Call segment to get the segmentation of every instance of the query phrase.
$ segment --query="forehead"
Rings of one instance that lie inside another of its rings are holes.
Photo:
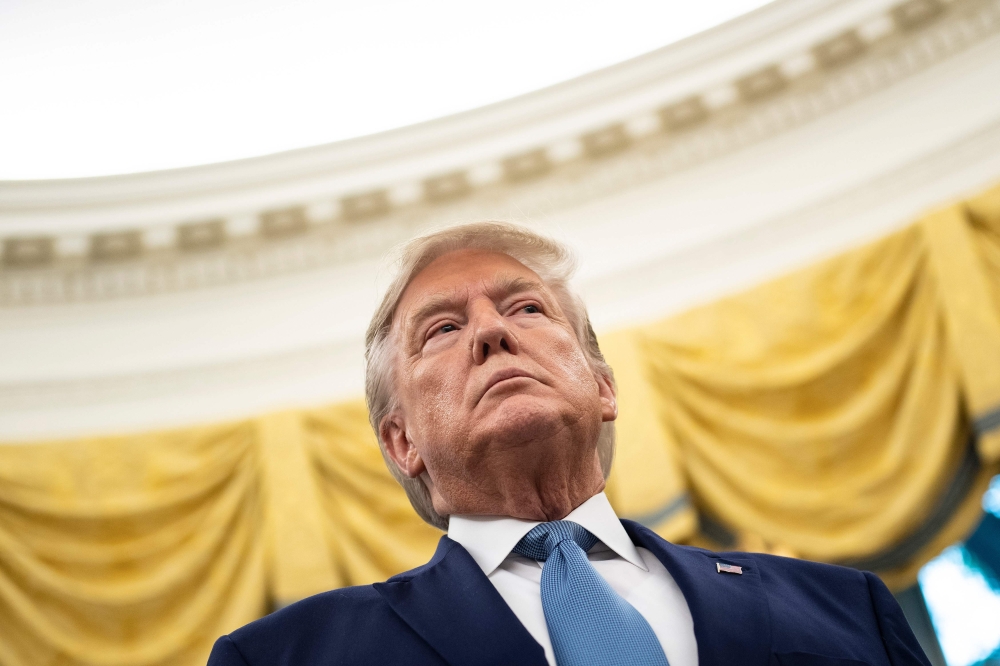
[[[503,253],[481,250],[456,250],[440,256],[414,276],[402,294],[396,310],[396,319],[405,318],[407,313],[429,299],[441,296],[461,294],[490,288],[500,281],[508,282],[513,279],[520,279],[541,284],[542,280],[536,273],[512,257]]]

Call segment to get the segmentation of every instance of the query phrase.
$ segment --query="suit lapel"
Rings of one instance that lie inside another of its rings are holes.
[[[747,554],[720,555],[698,549],[675,546],[664,540],[648,529],[635,522],[623,520],[623,525],[634,543],[651,551],[663,564],[678,584],[692,613],[700,666],[729,666],[736,664],[751,666],[766,666],[770,661],[770,632],[769,613],[756,562]],[[718,572],[716,563],[741,565],[742,575]]]
[[[395,612],[449,663],[455,665],[517,664],[547,666],[543,649],[531,636],[465,549],[446,536],[441,539],[436,553],[428,564],[374,586]]]

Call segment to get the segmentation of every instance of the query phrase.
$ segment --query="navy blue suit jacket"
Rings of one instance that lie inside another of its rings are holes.
[[[680,586],[693,617],[700,666],[929,666],[896,601],[876,575],[846,568],[760,554],[720,553],[673,545],[637,523],[622,521],[633,542],[656,555]],[[430,563],[377,584],[339,589],[306,598],[217,640],[208,666],[304,666],[336,664],[418,664],[547,666],[543,650],[526,630],[466,550],[445,535]],[[717,572],[717,562],[742,566],[742,575]]]

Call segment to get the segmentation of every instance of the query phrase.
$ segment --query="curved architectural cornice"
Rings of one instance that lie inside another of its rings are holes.
[[[928,208],[971,194],[1000,179],[1000,0],[780,0],[750,15],[657,52],[543,91],[464,114],[353,141],[244,161],[157,173],[67,181],[0,183],[0,350],[0,441],[22,441],[209,422],[358,396],[362,390],[363,333],[385,275],[380,262],[387,248],[429,227],[488,217],[524,222],[571,245],[582,260],[576,280],[598,332],[651,320],[756,283],[906,225]]]
[[[530,216],[599,197],[693,167],[797,127],[901,81],[1000,32],[1000,8],[989,0],[908,0],[900,4],[836,0],[797,2],[785,0],[678,44],[558,86],[475,111],[371,137],[243,161],[153,173],[62,181],[8,182],[0,184],[0,237],[3,241],[0,308],[112,298],[223,284],[376,256],[421,228],[471,218]]]

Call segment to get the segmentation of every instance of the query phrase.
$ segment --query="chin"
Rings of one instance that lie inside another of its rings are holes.
[[[488,438],[495,441],[507,441],[514,444],[528,440],[544,438],[555,434],[567,424],[567,413],[557,405],[552,404],[547,400],[531,395],[517,395],[506,398],[498,405],[479,423]]]

